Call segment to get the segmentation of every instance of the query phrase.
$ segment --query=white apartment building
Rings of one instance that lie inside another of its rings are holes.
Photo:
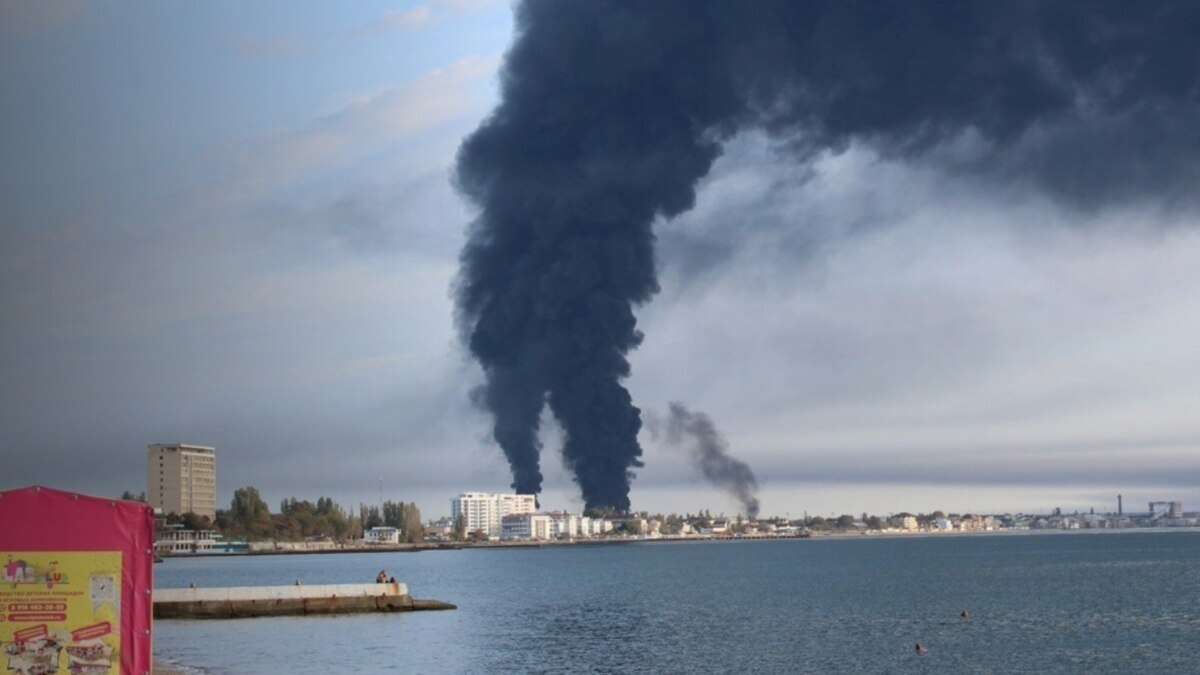
[[[598,536],[606,533],[612,531],[613,527],[612,522],[602,518],[590,518],[585,516],[580,518],[580,536],[588,537],[589,536]]]
[[[460,515],[465,522],[465,528],[468,533],[482,531],[489,537],[502,537],[502,523],[504,516],[535,513],[537,510],[536,497],[532,495],[465,492],[451,500],[451,518],[457,523]]]
[[[508,515],[502,518],[501,540],[548,540],[554,538],[555,527],[553,518],[547,514],[523,513],[521,514]]]
[[[917,519],[911,515],[901,515],[893,518],[894,525],[899,529],[908,531],[917,530],[919,526]]]
[[[548,514],[552,521],[553,525],[553,536],[556,538],[574,538],[580,536],[580,516],[564,512],[553,512]]]
[[[216,476],[215,447],[176,443],[172,444],[153,444],[148,446],[148,473],[147,496],[149,504],[165,514],[175,513],[181,515],[188,513],[215,518],[216,508]]]

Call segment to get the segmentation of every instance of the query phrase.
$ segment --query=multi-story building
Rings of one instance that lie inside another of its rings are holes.
[[[532,513],[537,511],[536,497],[532,495],[489,493],[463,493],[451,500],[451,517],[457,523],[460,517],[464,520],[466,533],[481,531],[489,537],[500,537],[502,533],[502,521],[505,516]]]
[[[523,513],[504,516],[502,520],[502,525],[500,539],[505,540],[548,540],[555,537],[555,527],[554,520],[547,514]]]
[[[576,515],[564,512],[553,512],[548,514],[552,520],[554,526],[554,530],[553,534],[555,538],[574,538],[580,536],[580,517]]]
[[[153,444],[148,446],[148,484],[147,495],[150,505],[161,510],[165,514],[183,514],[188,513],[215,518],[216,508],[216,470],[215,451],[213,447],[176,443],[172,444]]]
[[[588,537],[589,536],[600,536],[613,530],[613,524],[611,521],[601,518],[590,518],[585,516],[580,519],[580,536]]]

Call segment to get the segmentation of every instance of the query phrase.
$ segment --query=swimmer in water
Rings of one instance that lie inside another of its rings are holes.
[[[917,655],[922,656],[927,654],[928,650],[919,642],[915,644],[915,651]]]
[[[965,621],[970,621],[972,617],[970,612],[964,609],[960,615],[961,619]]]

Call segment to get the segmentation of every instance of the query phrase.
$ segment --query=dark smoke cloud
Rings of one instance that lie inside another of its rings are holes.
[[[538,415],[547,403],[565,431],[564,458],[580,485],[587,507],[626,510],[632,469],[640,466],[640,413],[622,382],[629,373],[627,354],[641,342],[633,310],[658,292],[652,222],[692,208],[697,182],[707,174],[725,142],[740,131],[761,129],[796,163],[861,143],[884,156],[931,163],[991,180],[1027,185],[1084,210],[1125,199],[1191,205],[1200,163],[1200,2],[884,2],[763,0],[748,3],[671,0],[644,2],[537,0],[517,7],[517,36],[502,74],[502,103],[459,150],[457,185],[481,209],[462,254],[457,294],[459,328],[487,378],[475,399],[495,415],[494,435],[512,466],[516,491],[540,490]]]
[[[730,456],[728,443],[718,432],[710,418],[702,412],[692,412],[679,402],[672,402],[669,407],[670,413],[666,425],[666,441],[675,446],[683,445],[690,440],[690,452],[697,466],[705,477],[714,485],[727,491],[740,501],[747,516],[756,518],[759,511],[759,502],[756,496],[758,487],[754,474],[746,463]]]

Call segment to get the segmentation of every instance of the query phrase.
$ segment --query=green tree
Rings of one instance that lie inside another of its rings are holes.
[[[403,529],[404,523],[404,502],[399,502],[385,501],[382,505],[381,517],[385,526]]]
[[[180,521],[183,524],[185,529],[194,530],[212,530],[213,524],[208,516],[203,516],[190,512],[182,515]]]
[[[419,543],[424,541],[425,535],[425,531],[421,517],[421,513],[415,502],[407,504],[401,503],[402,509],[401,518],[403,535],[406,541],[410,543]]]
[[[368,506],[360,503],[360,511],[359,515],[364,531],[376,527],[384,526],[384,520],[380,508],[376,506]]]
[[[257,489],[249,485],[235,490],[228,516],[229,523],[236,532],[250,538],[265,538],[274,535],[274,524],[268,507],[261,497]]]

